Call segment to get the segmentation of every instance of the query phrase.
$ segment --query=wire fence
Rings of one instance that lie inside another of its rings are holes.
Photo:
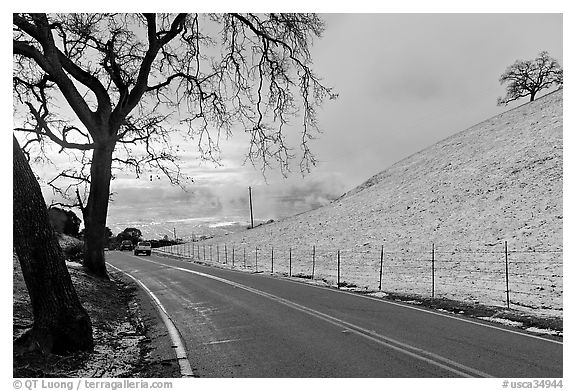
[[[277,247],[255,247],[240,243],[210,244],[192,242],[176,245],[166,246],[155,250],[174,255],[190,260],[226,267],[254,272],[261,272],[320,281],[338,288],[417,295],[426,297],[455,299],[489,305],[505,306],[509,308],[513,306],[554,312],[563,311],[563,270],[561,249],[511,250],[506,242],[488,249],[443,249],[431,244],[428,250],[414,251],[410,250],[390,251],[383,246],[363,245],[345,249],[337,249],[324,246],[296,247],[287,246]]]

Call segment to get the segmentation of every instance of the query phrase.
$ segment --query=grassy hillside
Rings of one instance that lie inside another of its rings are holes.
[[[334,282],[335,250],[342,250],[343,279],[371,289],[378,285],[379,254],[382,244],[386,253],[384,289],[428,294],[430,287],[429,265],[431,246],[435,245],[437,294],[472,301],[485,300],[500,304],[505,300],[504,269],[504,242],[508,241],[512,304],[532,310],[562,312],[562,202],[563,98],[560,90],[480,123],[411,156],[391,166],[327,206],[244,232],[207,241],[205,245],[247,248],[249,264],[254,264],[255,247],[261,248],[261,268],[271,269],[264,253],[274,246],[277,259],[276,271],[286,271],[286,259],[289,248],[293,249],[294,266],[302,273],[309,273],[311,247],[317,246],[318,256],[317,275]]]

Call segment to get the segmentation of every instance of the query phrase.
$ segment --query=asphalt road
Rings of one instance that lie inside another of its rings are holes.
[[[161,302],[182,336],[194,374],[201,377],[412,377],[457,377],[562,378],[562,343],[546,338],[533,336],[514,329],[400,304],[270,276],[204,266],[162,256],[134,256],[130,252],[107,252],[107,261],[141,281]]]

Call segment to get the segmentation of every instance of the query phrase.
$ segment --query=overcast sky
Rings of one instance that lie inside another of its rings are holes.
[[[312,52],[315,71],[340,94],[338,100],[326,102],[320,114],[320,125],[324,132],[312,146],[320,164],[303,179],[297,167],[289,178],[285,179],[273,172],[267,174],[267,185],[260,171],[249,165],[242,165],[248,141],[237,136],[224,145],[223,165],[217,169],[212,165],[197,167],[194,161],[186,165],[186,172],[196,179],[188,192],[142,180],[117,180],[113,187],[117,194],[111,209],[110,221],[119,221],[132,214],[131,209],[140,205],[150,218],[239,217],[249,218],[247,197],[249,185],[253,187],[255,217],[259,219],[276,218],[300,212],[323,204],[356,186],[396,162],[453,134],[510,108],[496,107],[496,99],[506,93],[498,80],[505,68],[517,59],[534,59],[542,49],[547,51],[562,64],[562,15],[553,14],[324,14],[326,29],[322,38],[315,41]],[[149,188],[146,192],[139,191],[142,186]]]
[[[120,175],[112,184],[114,200],[110,207],[109,224],[115,232],[137,219],[160,223],[167,220],[203,218],[218,221],[249,219],[248,186],[253,187],[255,219],[277,218],[301,212],[325,204],[396,162],[453,134],[511,108],[496,106],[497,97],[505,95],[505,88],[499,84],[499,77],[506,67],[518,59],[532,59],[545,49],[563,65],[562,14],[323,14],[326,28],[322,38],[315,40],[312,50],[313,68],[326,85],[334,87],[340,98],[325,103],[319,115],[320,125],[324,132],[311,146],[320,164],[303,179],[295,162],[293,174],[286,179],[274,172],[268,172],[265,180],[258,168],[243,164],[248,142],[240,133],[224,144],[221,166],[209,164],[199,165],[192,144],[183,155],[185,172],[196,181],[186,191],[166,184],[163,180],[149,180]]]

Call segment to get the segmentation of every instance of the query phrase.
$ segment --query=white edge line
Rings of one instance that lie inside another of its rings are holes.
[[[149,296],[156,307],[167,329],[172,342],[172,343],[180,369],[181,377],[194,377],[194,374],[187,356],[186,349],[179,332],[167,312],[165,308],[155,294],[142,282],[127,272],[122,270],[107,262],[106,263],[112,268],[126,275],[135,281]]]
[[[352,295],[356,297],[361,297],[383,303],[397,306],[422,312],[455,320],[480,326],[498,330],[544,341],[557,344],[563,345],[564,342],[535,335],[529,333],[512,330],[498,326],[485,323],[477,320],[461,318],[456,315],[446,314],[429,309],[425,309],[412,306],[402,303],[395,302],[387,299],[381,299],[357,293],[334,289],[329,287],[321,286],[302,281],[297,281],[284,278],[280,278],[280,279],[320,289],[323,289],[344,294]],[[222,268],[220,270],[227,270],[242,273],[246,273],[244,271]],[[279,278],[275,276],[269,276],[263,273],[262,277]],[[201,265],[202,266],[211,267],[209,264]],[[164,252],[165,254],[172,255],[172,254]]]
[[[220,277],[205,273],[170,265],[163,264],[155,261],[142,259],[143,261],[207,278],[215,280],[250,292],[256,294],[323,320],[339,327],[346,327],[351,332],[397,351],[433,365],[463,377],[471,377],[470,374],[480,377],[492,377],[491,375],[473,368],[469,367],[433,353],[378,334],[374,332],[353,324],[312,309],[263,291]]]

